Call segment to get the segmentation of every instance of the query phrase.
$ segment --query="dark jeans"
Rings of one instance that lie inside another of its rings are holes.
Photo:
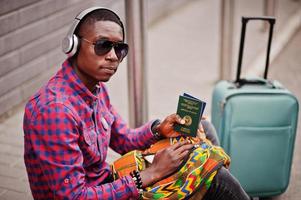
[[[214,178],[210,187],[206,193],[203,199],[206,200],[247,200],[251,199],[249,197],[243,189],[237,179],[233,176],[231,174],[228,169],[222,167]],[[201,122],[205,131],[207,138],[215,145],[219,145],[219,141],[217,137],[215,128],[213,126],[210,122],[203,120]]]

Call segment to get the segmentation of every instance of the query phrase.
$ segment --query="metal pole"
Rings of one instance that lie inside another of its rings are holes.
[[[233,39],[232,40],[233,33],[233,29],[234,7],[234,0],[222,0],[221,2],[220,27],[220,56],[219,61],[220,59],[220,67],[219,80],[224,79],[228,80],[231,79],[232,69],[232,61]]]
[[[264,0],[264,6],[263,6],[264,8],[263,13],[264,11],[264,16],[275,16],[276,12],[277,2],[276,0]],[[265,32],[269,27],[268,28],[269,24],[267,22],[263,22],[263,26],[262,31]]]
[[[275,16],[276,7],[277,1],[275,0],[264,0],[264,15],[267,16]]]
[[[128,56],[128,79],[129,101],[129,122],[131,127],[137,127],[141,125],[147,121],[148,110],[147,109],[147,99],[146,60],[146,39],[145,28],[146,30],[145,4],[144,0],[125,0],[126,20],[127,34],[127,40],[130,48]]]

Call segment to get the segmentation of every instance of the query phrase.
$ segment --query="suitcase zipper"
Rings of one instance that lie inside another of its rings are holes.
[[[219,104],[220,110],[220,116],[222,116],[224,111],[225,105],[228,100],[229,99],[234,96],[237,96],[246,94],[251,95],[256,94],[254,95],[258,94],[262,94],[275,95],[279,94],[284,95],[288,95],[292,97],[293,98],[297,98],[293,95],[292,95],[290,91],[287,90],[283,92],[272,92],[268,93],[260,92],[246,92],[242,94],[240,93],[233,93],[227,96],[222,100],[221,100]],[[282,89],[284,89],[283,87]]]

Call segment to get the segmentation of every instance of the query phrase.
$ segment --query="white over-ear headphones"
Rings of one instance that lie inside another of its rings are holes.
[[[111,12],[117,17],[120,22],[121,26],[122,26],[123,36],[124,38],[124,29],[123,24],[117,14],[111,10],[107,8],[101,7],[91,7],[81,12],[76,16],[74,21],[69,30],[67,34],[62,41],[62,51],[70,57],[71,57],[76,54],[79,44],[79,40],[77,36],[74,33],[77,27],[80,22],[85,16],[93,11],[100,9],[106,10]]]

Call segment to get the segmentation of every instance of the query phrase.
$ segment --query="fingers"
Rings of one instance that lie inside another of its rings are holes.
[[[176,123],[175,122],[179,124],[185,124],[185,120],[180,117],[180,116],[176,114],[173,114],[169,115],[167,118],[166,116],[166,121],[172,124]]]
[[[161,123],[158,128],[159,133],[165,137],[176,137],[182,135],[174,130],[174,126],[176,123],[181,124],[185,124],[185,120],[180,117],[180,116],[176,114],[172,114],[168,116],[167,116]]]
[[[189,143],[186,139],[185,141],[179,142],[178,142],[174,144],[169,147],[171,150],[175,150],[184,145]]]
[[[153,162],[151,166],[163,175],[159,177],[161,177],[171,173],[172,172],[178,168],[184,160],[189,154],[193,146],[190,142],[186,141],[182,141],[184,142],[179,142],[165,149],[163,149],[157,152],[154,158]]]
[[[203,140],[206,138],[205,130],[204,129],[202,124],[200,122],[199,125],[197,132],[197,137]]]
[[[188,155],[190,152],[190,150],[185,150],[185,151],[179,154],[179,159],[182,161],[187,155],[188,157]]]
[[[186,144],[181,146],[175,150],[175,153],[180,154],[183,152],[188,151],[190,151],[193,147],[195,145],[191,144]]]
[[[179,142],[169,147],[172,152],[173,156],[177,157],[178,158],[183,157],[193,148],[193,144],[191,144],[187,141],[182,141],[184,142]]]
[[[180,133],[175,131],[171,131],[171,133],[167,136],[170,137],[177,137],[181,135]]]
[[[200,122],[199,124],[198,129],[198,131],[205,133],[203,126]]]
[[[197,131],[197,137],[201,139],[202,140],[206,139],[206,135],[204,131],[203,133],[199,128]]]
[[[186,144],[179,147],[179,148],[175,150],[174,155],[175,155],[175,159],[176,159],[180,162],[182,162],[185,157],[188,156],[188,155],[191,151],[193,147],[193,144]]]
[[[179,124],[185,124],[185,120],[180,117],[179,115],[175,114],[174,113],[175,117],[175,122],[177,122]]]

